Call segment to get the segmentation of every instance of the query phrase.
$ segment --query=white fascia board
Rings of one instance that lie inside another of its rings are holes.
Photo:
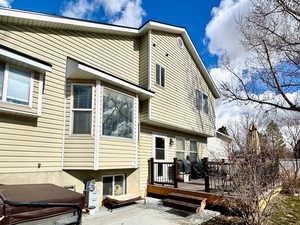
[[[25,57],[13,52],[8,51],[10,50],[2,49],[0,46],[0,55],[4,56],[5,57],[11,59],[9,60],[17,61],[21,62],[38,69],[41,70],[50,72],[52,71],[52,67],[41,63],[26,57]]]
[[[184,39],[185,37],[188,44],[189,44],[192,51],[196,59],[200,64],[200,67],[204,70],[205,74],[212,83],[213,88],[215,91],[215,97],[218,98],[220,97],[220,93],[213,79],[207,70],[204,64],[195,47],[188,34],[186,30],[184,30],[184,35],[183,33]]]
[[[67,69],[66,74],[67,78],[73,78],[84,79],[87,75],[91,75],[96,78],[125,88],[135,93],[145,95],[149,97],[154,97],[155,95],[154,93],[149,91],[145,90],[144,89],[129,83],[118,78],[100,71],[91,67],[87,65],[85,65],[77,61],[72,59],[68,59],[67,65]],[[76,76],[80,73],[80,77]]]
[[[78,68],[79,70],[93,74],[103,80],[105,80],[119,85],[128,88],[134,92],[146,95],[150,97],[152,97],[156,94],[150,92],[131,84],[104,73],[82,64],[78,63]]]
[[[77,27],[85,27],[89,29],[93,28],[98,29],[105,30],[103,31],[122,32],[127,32],[130,34],[137,34],[138,30],[134,28],[130,28],[110,25],[102,24],[90,21],[85,21],[72,18],[63,17],[55,16],[32,12],[27,12],[13,9],[1,8],[0,9],[0,15],[2,16],[13,17],[23,19],[33,20],[43,22],[47,22],[56,24],[69,25]]]

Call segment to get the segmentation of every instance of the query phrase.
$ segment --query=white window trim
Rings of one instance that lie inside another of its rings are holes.
[[[164,162],[168,161],[168,151],[169,147],[168,140],[169,140],[168,136],[166,136],[162,134],[157,134],[153,133],[152,135],[153,137],[152,144],[153,148],[152,151],[152,155],[154,159],[155,162]],[[165,145],[164,160],[157,160],[156,157],[156,139],[157,137],[165,139]]]
[[[197,110],[202,112],[208,115],[209,113],[209,105],[208,106],[208,112],[205,112],[204,109],[204,99],[203,95],[206,95],[207,96],[207,100],[208,104],[209,104],[209,97],[208,94],[200,89],[196,89],[195,93],[196,97],[196,105],[195,105]],[[198,102],[197,94],[198,90],[201,94],[201,101],[202,99],[201,104],[202,102],[200,109],[197,108],[197,103],[198,105],[197,100]]]
[[[114,174],[110,175],[103,175],[102,178],[102,197],[103,195],[103,189],[104,187],[103,178],[107,177],[111,177],[113,178],[112,181],[112,187],[113,185],[112,192],[112,196],[115,196],[114,190],[115,178],[117,176],[123,176],[123,182],[124,190],[123,194],[126,194],[127,192],[127,180],[125,174]]]
[[[94,128],[93,130],[94,124],[94,89],[94,84],[92,83],[71,83],[71,87],[70,110],[70,119],[69,136],[93,136],[94,134]],[[75,85],[86,86],[91,86],[92,88],[92,105],[91,109],[75,109],[75,111],[90,111],[92,112],[91,119],[91,133],[89,134],[74,134],[73,131],[73,117],[74,119],[73,112],[74,112],[73,103],[74,98],[73,95],[73,89]]]
[[[136,106],[136,97],[125,93],[109,87],[103,86],[102,90],[101,103],[101,118],[100,123],[101,121],[101,126],[100,137],[116,139],[137,140],[136,139],[137,131],[136,126],[137,128],[137,120],[136,120],[138,113],[138,111],[136,111],[137,107]],[[103,132],[103,113],[104,97],[104,93],[105,89],[113,91],[123,95],[125,95],[133,99],[133,107],[134,113],[133,111],[133,116],[132,120],[134,124],[133,125],[133,134],[131,138],[114,136],[104,135]]]
[[[155,85],[159,86],[161,88],[165,88],[166,86],[166,68],[162,66],[160,65],[162,64],[156,63],[155,66]],[[157,79],[156,74],[156,68],[157,64],[159,67],[159,74],[160,80],[159,85],[157,82],[156,77]],[[162,80],[161,77],[161,68],[164,68],[165,73],[164,76],[164,86],[162,86],[161,81]]]
[[[11,66],[24,71],[30,72],[31,75],[30,80],[30,88],[29,99],[28,104],[21,104],[7,101],[8,80],[9,78],[9,70],[10,64],[8,63],[4,63],[5,66],[4,71],[4,77],[3,84],[2,97],[0,100],[0,102],[19,106],[32,108],[32,103],[34,84],[34,72],[31,70],[25,69],[21,67],[13,65],[14,66]]]

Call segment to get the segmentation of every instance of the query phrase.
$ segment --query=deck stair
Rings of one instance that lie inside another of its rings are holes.
[[[206,198],[197,197],[189,195],[177,193],[169,193],[165,199],[163,199],[163,204],[166,206],[174,208],[198,213],[204,210],[204,209],[206,205]]]

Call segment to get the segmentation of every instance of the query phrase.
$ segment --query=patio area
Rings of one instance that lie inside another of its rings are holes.
[[[102,207],[95,215],[83,215],[83,225],[141,225],[139,224],[148,225],[158,224],[161,225],[198,225],[215,217],[221,213],[215,211],[205,210],[202,212],[197,214],[180,210],[176,210],[162,205],[161,200],[147,197],[147,201],[146,205],[141,201],[134,204],[118,208],[113,210],[113,212],[108,211],[107,209]]]

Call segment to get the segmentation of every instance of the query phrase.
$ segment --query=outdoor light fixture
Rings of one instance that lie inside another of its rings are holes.
[[[170,142],[169,143],[171,147],[174,143],[174,142],[173,138],[170,138]]]

